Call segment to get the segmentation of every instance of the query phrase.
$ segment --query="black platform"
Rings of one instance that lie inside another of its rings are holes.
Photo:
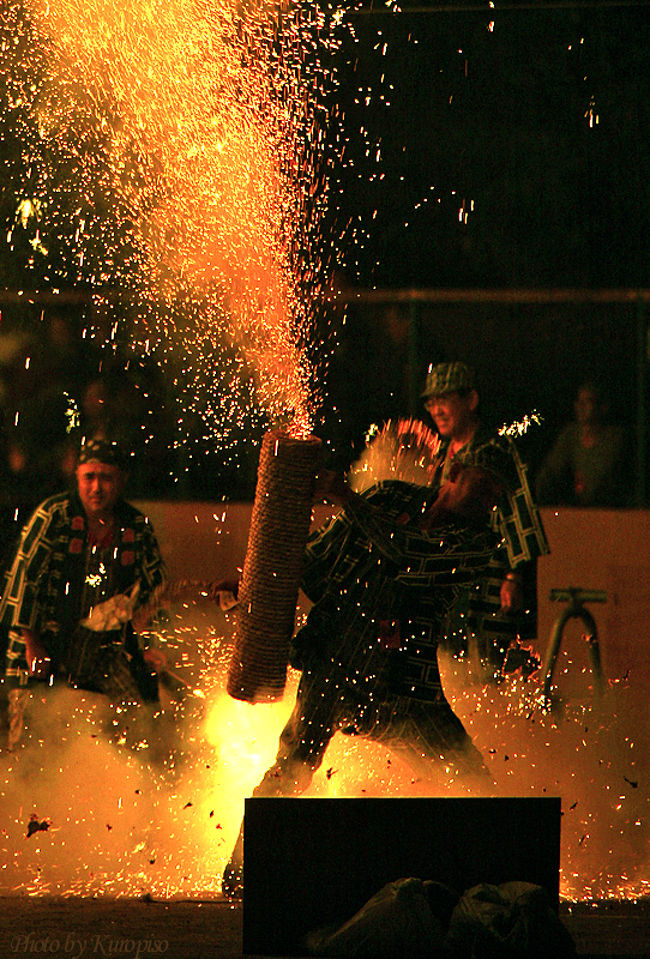
[[[252,798],[245,801],[244,854],[243,950],[245,954],[288,955],[299,953],[303,935],[326,924],[344,922],[387,883],[408,876],[444,882],[459,894],[481,882],[498,884],[514,880],[532,882],[545,888],[555,909],[559,904],[560,798],[370,798],[356,799]]]

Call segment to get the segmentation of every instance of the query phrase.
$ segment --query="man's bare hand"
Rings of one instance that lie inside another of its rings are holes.
[[[40,679],[47,679],[52,671],[52,662],[48,652],[38,636],[30,630],[22,629],[22,637],[25,642],[26,650],[26,657],[30,673],[34,677]]]
[[[233,608],[238,604],[238,597],[240,582],[238,579],[224,579],[211,583],[208,593],[209,598],[218,603],[223,612],[227,612]]]
[[[151,624],[154,617],[155,609],[152,605],[146,603],[146,605],[138,607],[134,612],[131,620],[133,628],[136,633],[146,631]]]
[[[420,522],[420,528],[427,531],[448,520],[454,516],[480,523],[488,521],[490,513],[498,501],[502,491],[500,481],[491,473],[477,466],[467,466],[455,463],[447,480],[442,484],[437,498]]]
[[[218,594],[221,592],[231,592],[236,598],[238,595],[240,581],[237,579],[231,578],[233,579],[223,579],[210,583],[209,592],[209,597],[212,599],[218,599]]]
[[[165,671],[168,665],[166,654],[160,649],[150,648],[143,651],[143,657],[148,666],[155,672],[159,674]]]
[[[520,610],[523,605],[523,592],[521,582],[518,578],[509,576],[501,582],[500,593],[501,609],[505,612],[514,613]]]

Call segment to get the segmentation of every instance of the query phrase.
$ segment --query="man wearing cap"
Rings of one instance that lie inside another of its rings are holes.
[[[434,486],[444,483],[455,463],[488,467],[502,477],[505,492],[492,515],[491,524],[501,539],[487,573],[468,591],[451,621],[449,643],[454,650],[464,649],[466,629],[476,636],[479,654],[491,677],[500,678],[505,670],[522,665],[527,671],[539,664],[536,658],[527,656],[517,642],[518,635],[525,634],[529,638],[535,634],[535,590],[534,561],[549,550],[540,517],[529,487],[526,468],[513,441],[505,432],[501,435],[487,429],[480,422],[479,401],[474,372],[463,362],[450,362],[430,367],[422,395],[425,407],[433,419],[441,439],[432,482]],[[464,604],[462,619],[457,614]]]
[[[151,608],[165,583],[165,569],[151,524],[143,514],[122,498],[126,480],[126,462],[117,444],[101,438],[82,443],[76,474],[76,490],[51,496],[37,507],[23,530],[0,604],[0,621],[10,630],[5,672],[9,702],[9,749],[19,742],[28,687],[35,680],[54,682],[61,679],[70,685],[105,694],[114,703],[156,702],[158,695],[155,667],[160,665],[158,653],[142,650],[132,623],[138,609]]]

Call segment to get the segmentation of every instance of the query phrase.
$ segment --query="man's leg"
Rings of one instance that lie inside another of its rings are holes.
[[[164,764],[170,755],[168,731],[163,727],[159,701],[144,694],[132,661],[123,648],[115,644],[98,650],[88,674],[88,684],[79,683],[79,687],[102,693],[110,703],[110,716],[106,719],[105,728],[108,738],[115,742],[131,747],[146,740],[149,747],[149,759]]]
[[[280,736],[278,752],[274,763],[267,771],[252,793],[253,797],[274,797],[300,795],[309,787],[314,773],[321,764],[326,748],[338,726],[338,717],[342,714],[339,705],[341,701],[339,691],[333,682],[325,682],[323,676],[306,671],[301,678],[293,710]],[[222,882],[222,891],[227,898],[239,898],[243,889],[243,821],[231,857],[224,871]]]
[[[106,655],[99,657],[92,678],[98,690],[109,698],[115,705],[128,704],[134,704],[142,702],[142,696],[137,683],[131,672],[129,662],[125,654],[121,650],[111,651]]]
[[[27,688],[21,687],[7,689],[7,748],[10,752],[15,750],[19,743],[21,738],[24,726],[24,714],[29,694]]]
[[[400,698],[389,707],[377,730],[371,733],[371,738],[381,742],[405,760],[418,777],[428,780],[438,772],[446,768],[456,779],[473,775],[489,781],[489,773],[478,750],[460,721],[446,701],[435,703],[423,703]]]

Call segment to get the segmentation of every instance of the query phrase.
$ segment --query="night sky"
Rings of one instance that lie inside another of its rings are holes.
[[[452,289],[648,288],[650,25],[648,3],[545,3],[491,4],[462,1],[436,4],[404,4],[398,14],[382,3],[346,12],[341,46],[328,65],[337,82],[325,98],[321,121],[326,132],[321,174],[330,180],[330,199],[322,236],[332,285],[352,301],[359,290]],[[314,429],[328,442],[334,464],[346,467],[360,448],[369,425],[393,417],[423,413],[417,396],[429,363],[461,358],[477,368],[485,414],[501,423],[538,408],[545,424],[528,442],[534,464],[570,414],[573,395],[580,378],[596,377],[611,396],[613,415],[636,433],[646,411],[638,396],[643,319],[634,304],[393,303],[385,301],[352,303],[343,327],[340,312],[323,312],[323,334],[337,329],[337,345],[318,389],[324,396]],[[27,174],[17,160],[15,113],[9,112],[0,92],[3,119],[0,146],[4,182],[0,197],[0,219],[8,228],[16,223],[16,199]],[[0,288],[45,288],[28,238],[15,229],[11,247],[4,245],[0,259]],[[183,486],[185,496],[221,489],[234,495],[248,493],[255,474],[254,450],[249,464],[215,474],[202,467]],[[12,305],[3,304],[3,324],[12,320]]]
[[[358,254],[358,281],[365,286],[634,286],[647,284],[648,161],[649,27],[648,6],[511,4],[489,17],[487,4],[455,3],[405,8],[399,15],[367,10],[353,20],[358,44],[345,44],[341,87],[337,94],[349,140],[346,151],[347,165],[341,181],[341,222],[356,221],[359,237],[369,236]]]
[[[648,4],[509,4],[490,15],[487,3],[405,6],[401,15],[366,10],[354,20],[357,40],[341,53],[348,63],[337,95],[343,119],[346,162],[338,183],[340,204],[336,227],[344,234],[346,258],[343,283],[364,289],[486,288],[490,289],[629,288],[648,287],[649,153],[648,123],[650,74]],[[598,379],[609,398],[613,415],[636,433],[640,415],[638,392],[639,317],[635,305],[569,303],[526,305],[491,303],[434,305],[420,302],[416,306],[373,303],[352,307],[348,323],[349,340],[337,358],[339,406],[350,414],[340,430],[354,445],[363,442],[356,424],[418,411],[417,392],[430,362],[462,358],[478,369],[485,414],[506,423],[534,408],[542,412],[545,425],[526,440],[533,464],[537,463],[562,423],[570,418],[575,389],[580,379]],[[354,377],[363,355],[368,356],[368,376]]]

